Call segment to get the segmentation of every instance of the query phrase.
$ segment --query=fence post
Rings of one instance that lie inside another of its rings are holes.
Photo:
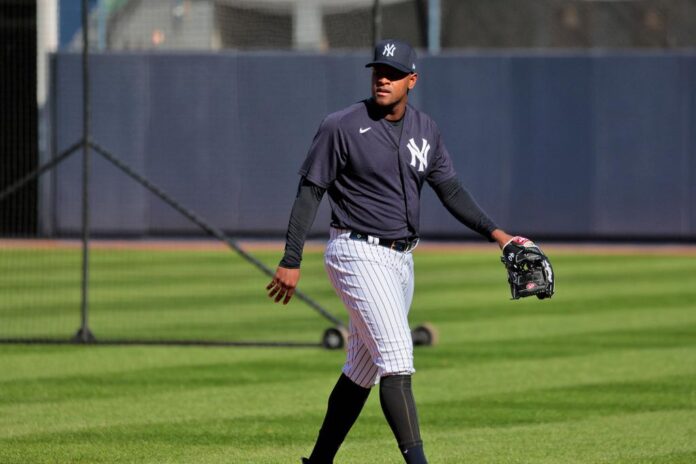
[[[428,0],[428,52],[432,55],[438,54],[440,52],[441,40],[441,4],[440,0]]]
[[[382,18],[380,0],[374,0],[372,16],[373,16],[373,47],[382,39]]]
[[[90,172],[91,167],[90,150],[91,129],[90,124],[90,106],[89,63],[88,59],[89,45],[89,21],[88,0],[82,0],[82,28],[83,46],[82,55],[83,119],[83,131],[82,146],[83,150],[82,179],[82,265],[81,298],[81,325],[73,341],[85,343],[94,341],[95,339],[89,327],[89,249],[90,233],[89,194]]]

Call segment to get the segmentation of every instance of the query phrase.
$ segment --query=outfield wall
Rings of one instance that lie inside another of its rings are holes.
[[[514,232],[547,237],[696,239],[696,51],[659,53],[645,52],[537,53],[533,52],[453,53],[421,59],[419,81],[410,101],[438,121],[461,178],[497,223]],[[364,68],[366,53],[321,55],[284,53],[162,54],[127,54],[92,55],[93,138],[216,226],[236,234],[283,235],[298,180],[297,171],[322,117],[369,94],[369,71]],[[92,222],[96,233],[139,235],[192,233],[199,229],[98,157],[93,161]],[[80,55],[60,53],[54,59],[53,114],[54,151],[58,153],[79,139],[82,127]],[[80,226],[80,158],[76,155],[53,172],[50,200],[42,205],[42,225],[58,234],[76,233]],[[441,207],[429,188],[425,188],[421,224],[425,236],[470,235]],[[317,233],[327,230],[329,214],[324,203],[313,229]]]

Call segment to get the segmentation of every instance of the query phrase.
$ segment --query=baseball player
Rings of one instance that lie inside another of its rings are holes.
[[[330,236],[325,253],[325,265],[331,282],[348,311],[350,321],[347,357],[340,376],[329,398],[327,411],[311,456],[302,463],[321,464],[331,463],[367,399],[372,387],[378,384],[381,406],[406,463],[426,463],[410,378],[414,372],[412,339],[407,318],[414,290],[413,249],[418,245],[420,193],[424,183],[428,183],[451,214],[466,226],[503,247],[512,237],[495,226],[459,181],[438,128],[431,118],[408,104],[408,94],[418,81],[416,54],[410,45],[398,40],[384,40],[375,47],[373,60],[365,66],[372,68],[371,97],[327,116],[320,125],[300,171],[301,178],[288,226],[284,255],[267,290],[274,301],[288,304],[298,283],[303,246],[322,197],[328,192],[332,213]]]

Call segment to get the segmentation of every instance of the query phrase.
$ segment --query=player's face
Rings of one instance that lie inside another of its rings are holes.
[[[372,95],[375,102],[380,106],[386,107],[393,106],[406,101],[408,90],[414,89],[417,79],[417,73],[405,73],[389,66],[383,65],[376,65],[372,67]]]

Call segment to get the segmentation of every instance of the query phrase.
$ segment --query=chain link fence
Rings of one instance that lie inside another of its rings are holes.
[[[361,63],[376,37],[399,37],[422,49],[439,50],[514,48],[555,49],[634,48],[655,50],[696,46],[696,0],[439,0],[90,0],[85,30],[81,26],[81,11],[76,0],[0,0],[0,275],[0,339],[69,340],[80,325],[80,308],[91,308],[92,328],[98,340],[163,340],[228,342],[232,340],[314,344],[327,322],[310,311],[280,314],[269,305],[262,290],[268,276],[251,269],[243,255],[226,250],[237,246],[217,226],[200,220],[223,202],[232,216],[247,205],[231,202],[236,191],[190,202],[181,186],[203,179],[205,186],[235,184],[219,173],[243,172],[242,158],[231,153],[211,177],[195,154],[206,151],[225,153],[234,144],[219,136],[238,126],[240,139],[247,135],[275,147],[271,154],[288,153],[286,139],[267,140],[268,114],[277,111],[276,101],[263,99],[276,94],[302,105],[330,106],[334,100],[310,100],[285,89],[324,85],[322,80],[291,72],[282,79],[259,80],[259,69],[248,56],[285,60],[287,66],[300,55],[313,64],[316,52],[335,52],[339,58]],[[318,261],[304,269],[315,274],[316,287],[307,288],[320,306],[334,310],[335,298]],[[276,120],[277,134],[299,133],[296,113],[288,111]],[[59,15],[60,21],[58,47],[62,61],[55,57],[52,76],[46,53],[57,48],[46,38]],[[88,218],[89,206],[81,201],[90,196],[104,205],[109,224],[99,223],[100,214]],[[199,58],[228,54],[237,58],[233,68],[218,68]],[[102,66],[76,66],[86,30],[92,63],[101,60]],[[198,226],[193,237],[166,236],[160,231],[179,230],[179,224]],[[347,95],[354,91],[351,77],[335,71],[334,82]],[[109,228],[115,221],[126,228],[146,222],[146,234]],[[202,129],[191,122],[208,116],[218,110],[216,123]],[[173,66],[180,51],[195,52],[185,66]],[[273,267],[279,257],[279,249],[263,255],[263,264]],[[214,236],[202,249],[189,239]],[[93,104],[84,104],[89,84],[93,83]],[[242,108],[243,118],[223,110],[228,106]],[[172,145],[147,136],[162,133]],[[94,131],[82,130],[85,119],[94,125]],[[238,87],[229,90],[227,78],[237,80]],[[95,235],[79,240],[85,230]],[[116,73],[130,66],[133,73]],[[60,14],[46,14],[51,6]],[[207,77],[225,75],[220,81]],[[84,159],[94,160],[86,169]]]
[[[349,0],[100,0],[90,14],[92,47],[101,50],[201,50],[242,49],[317,50],[369,48],[376,36],[402,38],[422,48],[438,49],[485,48],[675,48],[696,46],[696,0]],[[80,34],[76,31],[70,47],[81,48]],[[436,44],[428,43],[428,30],[436,27],[439,34],[429,36]]]
[[[442,27],[442,48],[482,47],[487,48],[674,48],[696,46],[696,2],[692,0],[543,0],[526,1],[505,0],[451,0],[443,2]]]

